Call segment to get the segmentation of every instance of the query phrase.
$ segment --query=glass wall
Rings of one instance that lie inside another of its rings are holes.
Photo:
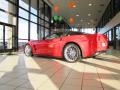
[[[37,25],[33,23],[30,23],[30,39],[33,40],[38,40],[37,31]]]
[[[12,4],[5,0],[0,0],[0,22],[3,22],[9,24],[16,25],[16,6],[13,4]],[[12,1],[13,1],[14,0],[12,0]]]
[[[109,46],[113,46],[114,49],[120,49],[120,25],[115,26],[113,29],[110,30],[103,34],[107,35],[109,43]]]
[[[29,36],[29,30],[30,32],[29,28],[30,30],[29,25],[29,11],[28,13],[29,9],[29,6],[30,0],[19,0],[19,8],[18,6],[19,11],[18,16],[19,14],[19,18],[18,22],[19,20],[18,25],[18,35],[19,33],[18,37],[19,47],[23,46],[23,44],[24,46],[27,41],[28,43],[29,38],[30,34]]]
[[[96,27],[96,32],[100,32],[101,28],[102,28],[116,15],[119,11],[120,13],[120,0],[111,0],[105,11],[98,24]],[[109,44],[109,45],[114,47],[114,49],[120,49],[120,25],[118,25],[112,28],[112,29],[107,31],[107,32],[104,34],[108,36]]]
[[[23,19],[19,18],[19,33],[18,31],[19,35],[19,40],[24,39],[26,39],[27,41],[28,37],[28,21],[27,21]]]
[[[9,3],[8,0],[0,0],[0,51],[12,50],[14,48],[15,51],[17,47],[16,46],[15,41],[17,41],[13,38],[15,38],[17,34],[16,35],[17,30],[15,29],[17,24],[17,6],[13,3],[15,3],[15,0],[11,0]],[[14,30],[14,34],[13,32]]]
[[[114,41],[113,37],[112,33],[113,35],[112,29],[108,31],[104,34],[107,35],[109,44],[109,46],[113,46],[113,41]]]
[[[41,0],[19,0],[19,41],[20,45],[23,45],[30,40],[34,40],[43,39],[43,37],[45,37],[48,33],[49,35],[50,29],[50,25],[51,13],[51,9],[46,3]],[[24,19],[24,23],[23,21]],[[22,43],[24,44],[21,44]]]
[[[48,5],[47,3],[46,3],[42,0],[0,0],[0,22],[5,23],[12,25],[13,25],[17,28],[15,28],[15,32],[14,32],[16,36],[15,36],[17,40],[15,43],[20,43],[19,44],[19,46],[25,45],[25,43],[29,41],[30,40],[34,40],[43,39],[43,37],[44,37],[48,34],[50,34],[50,29],[51,13],[51,9]],[[2,31],[3,26],[0,26],[0,40],[4,39],[3,38],[3,34],[2,36],[3,31]],[[18,46],[17,44],[16,45]]]
[[[99,32],[101,28],[102,28],[115,16],[120,10],[120,0],[111,0],[105,11],[98,24],[96,27],[96,29],[97,31],[95,32]]]
[[[3,43],[3,27],[4,26],[0,25],[0,50],[4,48]]]
[[[120,49],[120,25],[116,27],[116,41],[115,39],[116,43],[116,49]]]

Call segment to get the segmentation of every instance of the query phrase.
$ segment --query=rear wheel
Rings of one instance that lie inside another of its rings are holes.
[[[32,56],[32,49],[30,45],[26,45],[24,51],[25,55],[28,56]]]
[[[79,47],[75,44],[72,43],[68,44],[65,46],[63,54],[66,61],[70,62],[74,62],[80,59],[81,59],[81,53]]]

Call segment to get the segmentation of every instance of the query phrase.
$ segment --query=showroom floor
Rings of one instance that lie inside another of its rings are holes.
[[[11,55],[5,55],[7,54],[0,55],[0,90],[120,90],[120,51],[110,50],[105,54],[100,55],[93,59],[94,58],[91,58],[83,59],[83,61],[74,63],[68,63],[64,61],[55,59],[53,58],[45,58],[36,56],[32,57],[27,57],[22,53]]]

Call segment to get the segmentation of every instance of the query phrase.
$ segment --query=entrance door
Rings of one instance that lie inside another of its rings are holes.
[[[15,30],[14,32],[15,29],[15,26],[7,24],[1,24],[0,22],[0,52],[13,50],[14,49],[15,41],[14,34]]]
[[[13,37],[12,39],[13,33],[13,28],[9,26],[5,26],[5,41],[4,46],[5,44],[5,49],[12,49],[13,45]]]

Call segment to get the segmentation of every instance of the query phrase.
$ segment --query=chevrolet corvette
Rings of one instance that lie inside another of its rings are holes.
[[[25,45],[24,52],[26,56],[38,55],[43,56],[50,56],[59,58],[63,58],[67,61],[70,62],[74,62],[83,58],[87,57],[91,57],[95,55],[95,54],[99,52],[106,51],[108,47],[108,42],[107,37],[106,35],[98,34],[87,34],[79,32],[75,32],[71,31],[66,33],[61,32],[57,32],[52,34],[45,37],[44,40],[36,40],[30,41]]]

